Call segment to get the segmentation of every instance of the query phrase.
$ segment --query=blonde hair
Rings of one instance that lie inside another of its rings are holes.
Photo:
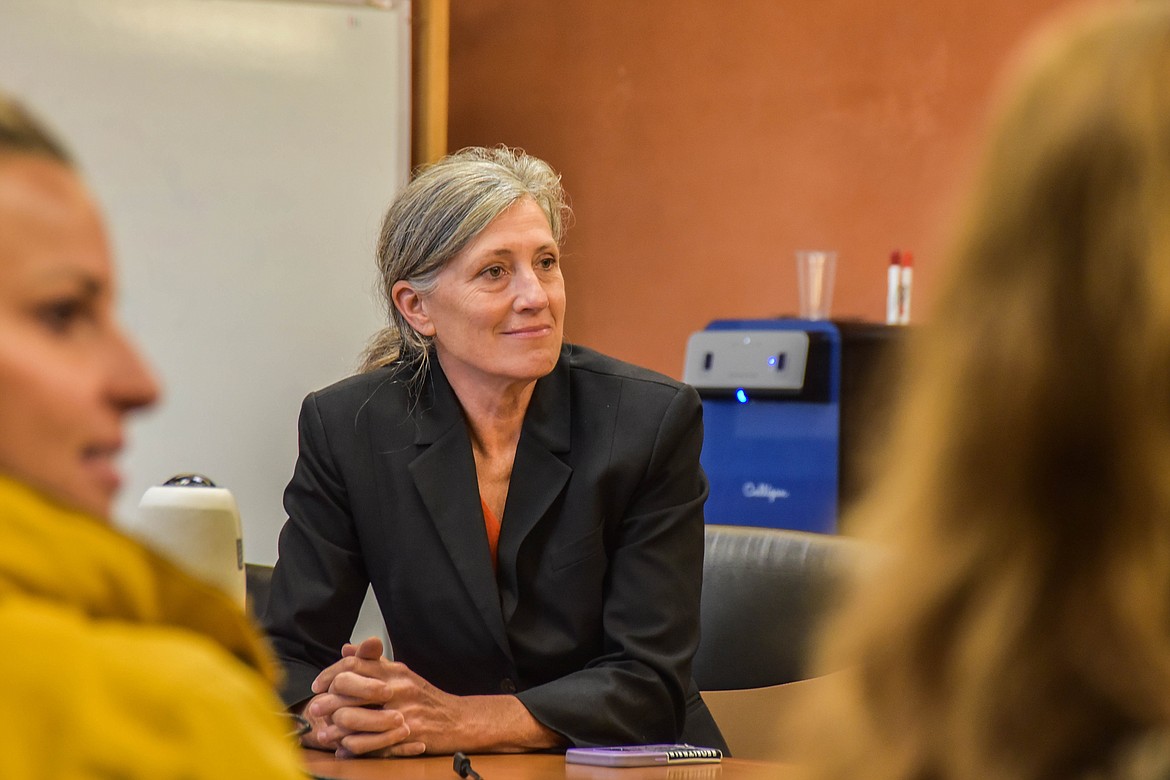
[[[73,160],[63,144],[57,140],[50,130],[16,100],[0,90],[0,154],[34,154],[50,158],[67,167],[73,168]]]
[[[1170,723],[1170,8],[1160,2],[1075,16],[1036,47],[994,133],[932,322],[911,343],[909,381],[886,469],[850,524],[889,545],[889,558],[878,575],[863,581],[827,632],[820,660],[825,669],[847,667],[823,711],[826,744],[820,750],[824,776],[846,778],[1065,778],[1112,766],[1134,738]]]
[[[372,338],[363,355],[361,371],[367,371],[399,361],[415,365],[415,379],[426,373],[431,340],[415,331],[392,303],[392,288],[398,281],[407,280],[423,295],[431,290],[444,266],[504,211],[523,197],[532,198],[544,212],[555,240],[561,242],[569,212],[559,176],[547,163],[518,149],[501,146],[492,148],[472,147],[456,152],[419,171],[393,202],[385,216],[377,250],[381,292],[389,324]]]

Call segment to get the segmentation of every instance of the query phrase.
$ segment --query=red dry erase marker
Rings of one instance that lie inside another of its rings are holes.
[[[899,298],[899,314],[898,323],[904,325],[909,324],[911,308],[911,298],[913,275],[913,254],[908,251],[903,253],[900,271]]]

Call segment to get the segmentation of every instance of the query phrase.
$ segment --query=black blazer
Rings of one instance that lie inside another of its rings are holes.
[[[305,398],[300,414],[300,455],[284,499],[289,518],[279,537],[279,555],[264,623],[288,676],[282,693],[288,704],[306,699],[317,672],[336,660],[352,630],[368,583],[372,583],[396,657],[440,689],[459,695],[515,693],[537,720],[579,745],[661,742],[683,738],[726,748],[689,675],[697,644],[704,536],[702,510],[709,486],[698,462],[702,439],[701,405],[693,388],[578,346],[566,345],[553,372],[537,382],[519,441],[499,539],[497,573],[493,572],[478,491],[472,449],[460,405],[435,359],[420,396],[413,400],[399,369],[393,366],[349,378]]]

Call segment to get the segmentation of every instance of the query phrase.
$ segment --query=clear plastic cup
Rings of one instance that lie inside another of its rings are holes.
[[[830,317],[837,255],[836,251],[802,250],[795,253],[796,259],[800,318],[810,320],[824,320]]]

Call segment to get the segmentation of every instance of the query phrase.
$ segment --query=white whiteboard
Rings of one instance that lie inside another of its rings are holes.
[[[373,253],[381,214],[408,175],[410,83],[409,2],[387,2],[385,8],[258,0],[1,0],[0,5],[0,86],[21,97],[62,134],[106,212],[119,265],[123,318],[165,384],[163,403],[131,425],[131,444],[122,462],[128,480],[116,513],[130,519],[145,488],[187,470],[204,473],[234,492],[243,516],[246,559],[271,564],[284,515],[280,500],[296,457],[296,418],[303,395],[353,372],[359,351],[383,319],[374,294]]]

